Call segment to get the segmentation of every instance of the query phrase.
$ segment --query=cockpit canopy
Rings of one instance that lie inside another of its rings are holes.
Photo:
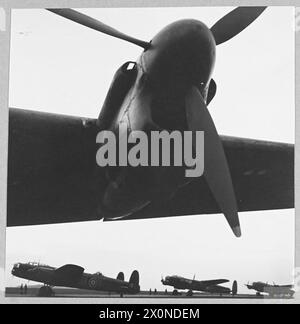
[[[28,267],[26,266],[33,267],[48,267],[48,265],[37,262],[34,262],[22,263],[19,262],[14,264],[14,268],[17,269],[21,268],[23,266]]]

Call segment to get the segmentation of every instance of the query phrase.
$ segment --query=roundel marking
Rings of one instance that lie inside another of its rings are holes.
[[[91,277],[88,282],[88,286],[91,288],[96,288],[97,284],[97,278],[93,277]]]

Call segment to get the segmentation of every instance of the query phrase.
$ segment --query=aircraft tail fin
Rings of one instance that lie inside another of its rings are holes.
[[[237,281],[234,281],[232,287],[232,294],[233,296],[237,295],[238,290],[238,286]]]
[[[124,281],[125,279],[124,273],[123,272],[119,272],[116,279],[119,280],[120,280]]]
[[[131,275],[130,278],[129,283],[130,283],[136,286],[139,285],[139,272],[136,270],[134,270]]]

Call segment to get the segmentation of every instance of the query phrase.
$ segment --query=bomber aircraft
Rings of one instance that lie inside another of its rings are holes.
[[[294,208],[294,145],[224,136],[219,136],[208,108],[217,91],[217,84],[212,77],[215,62],[216,46],[228,41],[241,32],[263,13],[266,7],[238,7],[219,20],[210,28],[200,21],[192,19],[179,20],[167,26],[149,41],[136,39],[81,13],[71,9],[48,9],[50,14],[56,14],[85,26],[142,47],[143,51],[137,61],[124,63],[116,72],[98,118],[94,119],[61,115],[11,108],[9,112],[8,191],[7,226],[18,226],[98,220],[110,221],[190,215],[223,213],[235,235],[240,238],[241,232],[238,212],[247,211]],[[120,125],[125,125],[132,131],[204,131],[204,175],[197,178],[187,178],[182,167],[107,166],[99,168],[95,160],[97,150],[96,137],[100,130],[110,130],[117,133]]]
[[[37,263],[29,262],[31,263],[15,263],[11,272],[14,276],[32,281],[40,282],[45,285],[39,289],[39,296],[43,297],[54,296],[54,292],[52,287],[57,286],[100,291],[120,293],[121,298],[125,294],[135,294],[140,291],[139,280],[139,275],[138,271],[134,270],[131,275],[129,282],[125,281],[123,272],[119,272],[116,279],[110,278],[103,275],[102,273],[98,272],[94,274],[85,273],[83,268],[77,265],[67,264],[61,267],[57,268]]]
[[[219,285],[221,284],[229,282],[229,280],[223,279],[209,280],[203,281],[195,280],[195,275],[192,280],[188,279],[178,276],[167,276],[161,279],[162,284],[174,287],[173,295],[178,295],[178,289],[188,290],[187,296],[192,296],[194,291],[199,291],[208,293],[213,294],[218,294],[222,295],[225,294],[229,294],[236,295],[238,287],[237,288],[237,283],[235,280],[233,283],[232,289],[225,287]]]
[[[256,295],[261,297],[261,293],[266,293],[271,297],[275,297],[286,296],[293,297],[296,291],[292,290],[293,286],[294,285],[276,285],[275,283],[271,285],[267,283],[259,282],[254,282],[251,284],[247,283],[246,287],[250,290],[255,290],[257,291]]]

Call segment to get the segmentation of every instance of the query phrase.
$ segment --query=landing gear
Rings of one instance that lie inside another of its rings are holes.
[[[55,294],[51,287],[46,285],[42,287],[41,287],[38,292],[38,297],[54,297],[55,295]]]
[[[256,294],[257,297],[261,297],[262,296],[258,291]]]
[[[123,298],[124,296],[124,294],[122,293],[120,293],[120,298]]]
[[[175,289],[172,293],[173,296],[178,296],[179,295],[178,290]]]
[[[193,295],[193,291],[191,290],[189,290],[186,295],[188,297],[192,297]]]

